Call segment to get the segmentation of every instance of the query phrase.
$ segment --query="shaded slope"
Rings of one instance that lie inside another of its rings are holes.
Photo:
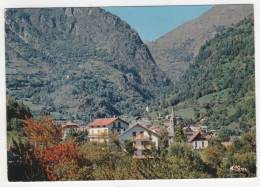
[[[58,119],[87,120],[94,116],[117,115],[125,113],[130,113],[142,111],[146,103],[154,97],[154,90],[166,84],[166,80],[151,56],[149,51],[136,32],[131,29],[129,25],[122,21],[117,17],[99,8],[53,8],[51,9],[7,9],[6,14],[5,26],[6,32],[6,60],[7,90],[8,94],[12,95],[21,100],[26,100],[34,113],[49,113]]]

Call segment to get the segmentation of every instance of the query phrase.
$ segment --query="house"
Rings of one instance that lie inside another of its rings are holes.
[[[61,125],[62,138],[63,140],[67,138],[66,137],[71,133],[74,132],[78,132],[80,128],[78,124],[70,122],[68,122],[66,123]]]
[[[202,128],[198,126],[194,126],[188,125],[190,126],[185,127],[181,130],[183,130],[183,133],[187,140],[188,140],[193,136],[195,132],[201,131],[203,133],[205,132],[200,129]]]
[[[189,140],[193,135],[195,131],[196,133],[197,130],[194,131],[193,127],[192,129],[191,126],[187,126],[189,127],[185,127],[181,130],[183,130],[183,133],[187,140]]]
[[[140,158],[144,156],[144,151],[148,150],[152,150],[153,148],[158,149],[158,147],[159,135],[154,131],[153,131],[146,127],[137,123],[138,124],[136,124],[132,126],[119,136],[119,139],[121,143],[125,143],[125,141],[130,141],[135,151],[134,152],[134,156],[138,158]]]
[[[101,118],[95,119],[87,125],[88,127],[88,135],[89,141],[94,142],[105,143],[109,141],[109,132],[116,133],[119,135],[121,134],[128,129],[129,125],[129,123],[125,121],[118,117],[114,117],[112,118]]]
[[[208,141],[204,134],[200,131],[195,131],[192,136],[188,139],[188,143],[190,144],[191,148],[196,149],[204,149],[208,147]]]
[[[79,131],[82,132],[88,132],[89,131],[89,127],[86,125],[80,125],[79,127]]]

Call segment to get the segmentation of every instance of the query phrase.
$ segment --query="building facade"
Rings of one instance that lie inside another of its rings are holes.
[[[135,124],[128,129],[122,134],[120,135],[119,139],[121,143],[125,143],[125,141],[130,141],[132,144],[134,151],[134,156],[139,158],[143,156],[144,156],[144,152],[147,151],[154,149],[158,149],[159,135],[155,132],[149,129],[144,126],[139,124]]]
[[[103,118],[95,119],[91,122],[88,125],[88,135],[89,141],[94,142],[105,143],[109,141],[109,133],[114,133],[120,135],[125,131],[128,129],[129,125],[127,122],[117,117],[113,117],[115,118]]]
[[[208,147],[208,141],[204,134],[200,131],[196,131],[189,139],[188,142],[192,149],[204,149]]]

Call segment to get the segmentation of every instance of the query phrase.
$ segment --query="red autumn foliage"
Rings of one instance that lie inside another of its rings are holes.
[[[76,164],[79,160],[78,153],[77,155],[76,145],[72,142],[66,142],[64,143],[55,145],[44,150],[41,160],[42,163],[47,173],[49,180],[55,180],[57,179],[54,172],[53,173],[55,166],[60,164],[65,165],[72,161],[75,161]]]
[[[57,126],[53,120],[47,117],[42,117],[39,121],[32,118],[28,118],[24,121],[25,131],[28,143],[29,143],[33,151],[34,156],[39,162],[49,180],[54,181],[54,180],[89,179],[92,177],[92,163],[81,155],[78,150],[79,146],[73,141],[62,141],[62,135],[61,126]]]
[[[32,118],[26,118],[25,122],[24,120],[25,131],[27,138],[30,144],[35,148],[39,149],[57,144],[61,141],[61,128],[55,124],[53,120],[47,117],[43,117],[38,121]]]
[[[43,159],[45,163],[46,162],[55,162],[64,161],[68,160],[77,159],[77,153],[75,144],[71,142],[67,142],[63,144],[59,144],[49,148],[45,150]]]
[[[55,124],[53,120],[47,117],[42,117],[39,121],[32,118],[27,118],[24,122],[26,136],[28,141],[34,149],[34,154],[36,158],[40,161],[47,175],[49,180],[57,180],[57,176],[56,176],[54,171],[56,166],[60,165],[67,166],[65,165],[74,160],[77,166],[78,164],[78,157],[75,143],[71,142],[67,142],[63,143],[61,141],[61,128]],[[69,173],[71,171],[68,171],[68,175]]]

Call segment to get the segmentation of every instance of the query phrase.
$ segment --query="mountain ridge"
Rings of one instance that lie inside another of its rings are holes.
[[[164,102],[165,92],[171,91],[173,87],[181,86],[175,77],[179,77],[187,71],[195,56],[190,57],[183,63],[179,62],[181,69],[177,67],[178,63],[162,65],[160,60],[154,58],[154,49],[150,50],[135,31],[125,22],[118,17],[99,8],[48,8],[46,9],[7,9],[6,14],[6,68],[7,94],[25,102],[32,110],[34,117],[43,114],[50,115],[59,120],[88,121],[94,117],[102,117],[125,114],[129,116],[143,115],[146,106],[159,102]],[[221,9],[222,5],[213,8],[214,12],[221,10],[218,22],[222,24],[223,18],[229,17],[233,18],[223,23],[231,24],[233,20],[238,20],[251,11],[244,11],[252,9],[251,5],[240,6],[236,5],[228,5],[229,8]],[[171,54],[167,52],[166,57],[172,54],[176,58],[185,59],[195,47],[204,46],[203,41],[199,46],[195,45],[200,39],[195,42],[190,39],[191,45],[184,39],[180,45],[186,42],[185,48],[176,50],[171,48],[173,38],[167,39],[172,36],[170,31],[163,39],[167,40]],[[211,32],[205,34],[212,37],[225,30],[224,26],[218,26],[218,31],[210,24]],[[203,30],[203,19],[197,18],[195,27],[199,21],[202,30],[197,30],[195,36]],[[180,25],[180,32],[184,38],[188,38]],[[208,12],[206,16],[208,20],[212,19],[212,13]],[[193,33],[193,29],[188,29],[187,33]],[[228,15],[221,15],[232,9]],[[159,54],[164,53],[159,46]],[[163,68],[168,66],[166,74]],[[175,55],[180,50],[180,56]],[[159,57],[164,58],[163,54]]]
[[[57,118],[71,116],[75,116],[71,119],[89,120],[93,116],[119,115],[123,113],[133,111],[140,112],[154,95],[154,91],[160,87],[168,84],[167,79],[159,69],[146,46],[140,38],[137,32],[132,29],[129,25],[116,16],[111,14],[100,8],[48,8],[46,9],[8,9],[5,15],[6,41],[7,93],[16,97],[19,99],[28,101],[33,107],[37,109],[38,114],[43,112],[54,115]],[[129,103],[135,103],[129,107]]]
[[[238,22],[253,12],[253,5],[214,5],[213,7],[199,17],[187,22],[180,26],[174,29],[156,40],[152,42],[148,42],[147,44],[156,62],[159,66],[167,75],[172,81],[178,80],[182,73],[188,69],[189,64],[193,62],[195,57],[198,53],[201,46],[208,40],[212,39],[215,35],[217,33],[224,29],[224,27],[228,27]]]

